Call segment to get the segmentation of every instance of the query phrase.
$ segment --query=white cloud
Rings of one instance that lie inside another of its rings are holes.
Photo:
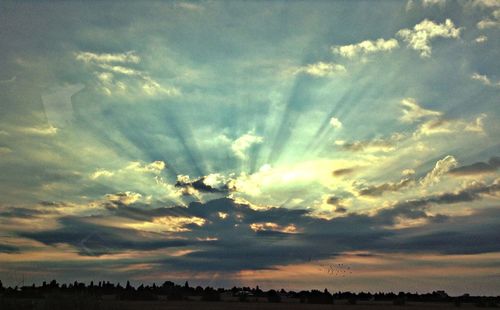
[[[10,148],[6,147],[0,147],[0,156],[3,155],[5,155],[10,153],[13,151]]]
[[[342,65],[333,63],[317,62],[319,63],[311,64],[298,68],[295,72],[296,74],[300,73],[304,73],[310,75],[319,77],[323,77],[337,73],[341,73],[346,72],[346,68]]]
[[[465,126],[464,130],[466,131],[480,133],[484,133],[484,124],[483,120],[487,117],[487,115],[483,113],[477,117],[476,118],[472,123],[465,124]]]
[[[473,41],[477,43],[478,43],[478,44],[487,42],[488,38],[487,36],[483,35],[479,36]]]
[[[455,27],[454,23],[450,19],[446,19],[442,25],[426,19],[414,26],[414,29],[403,29],[398,31],[397,34],[399,36],[406,42],[408,46],[415,50],[420,51],[420,57],[430,57],[432,50],[430,43],[431,39],[439,37],[448,38],[459,38],[461,29]]]
[[[405,176],[410,176],[415,174],[415,170],[413,169],[405,169],[402,171],[402,175]]]
[[[342,128],[343,124],[342,123],[338,118],[332,117],[329,122],[332,127],[338,129]]]
[[[20,131],[25,133],[27,134],[45,136],[49,136],[57,134],[58,130],[59,129],[55,127],[51,125],[47,127],[25,127],[20,129]]]
[[[422,0],[422,6],[424,7],[428,7],[438,5],[436,6],[444,7],[446,4],[446,0]]]
[[[107,178],[114,176],[116,174],[120,174],[125,173],[130,174],[131,171],[139,173],[152,173],[158,175],[166,168],[166,164],[162,161],[154,161],[150,163],[146,164],[139,161],[133,161],[123,168],[115,170],[102,169],[102,168],[98,169],[90,174],[90,178],[94,180],[100,178],[106,177]]]
[[[90,175],[90,178],[94,180],[99,178],[102,177],[110,177],[114,175],[114,172],[104,169],[98,169]]]
[[[175,6],[186,10],[195,11],[200,11],[204,9],[204,7],[200,5],[190,2],[179,2],[175,4]]]
[[[162,161],[155,161],[151,163],[147,164],[142,164],[141,162],[135,161],[129,164],[125,169],[130,170],[132,170],[138,172],[146,172],[150,173],[159,174],[166,168],[166,164]]]
[[[122,66],[114,65],[103,64],[99,64],[97,65],[103,69],[116,73],[132,76],[141,76],[141,72],[138,71],[134,69]]]
[[[252,134],[254,133],[248,132],[250,133],[245,134],[237,139],[232,143],[231,148],[234,154],[241,159],[246,159],[247,157],[246,151],[253,145],[258,144],[263,142],[263,137]]]
[[[89,52],[77,52],[75,55],[76,59],[83,61],[87,63],[93,62],[98,63],[140,63],[140,57],[136,55],[134,51],[130,51],[125,53],[117,53],[113,54],[107,53],[98,54]]]
[[[500,20],[495,20],[488,18],[482,20],[477,23],[477,28],[480,29],[496,28],[500,27]]]
[[[405,9],[407,12],[413,9],[415,5],[413,0],[408,0],[406,5]]]
[[[476,0],[472,1],[472,6],[476,6],[488,8],[496,7],[500,7],[500,0]]]
[[[403,108],[403,114],[400,118],[401,121],[407,123],[414,123],[420,120],[424,120],[418,127],[413,134],[414,138],[439,134],[445,134],[461,132],[469,132],[485,134],[483,121],[487,115],[483,113],[476,117],[473,121],[469,121],[461,119],[447,119],[443,118],[443,113],[438,111],[422,108],[416,100],[412,98],[406,98],[401,101]]]
[[[221,174],[217,173],[211,173],[213,174],[208,174],[208,175],[204,177],[203,183],[214,188],[221,188],[229,181],[226,177]]]
[[[17,78],[17,76],[13,76],[12,78],[3,80],[0,80],[0,84],[4,84],[11,83],[15,82]]]
[[[476,72],[471,75],[471,79],[479,81],[483,84],[489,86],[494,86],[499,87],[500,85],[500,81],[498,82],[493,82],[488,76],[484,75],[482,75]]]
[[[442,176],[452,169],[458,166],[457,160],[451,155],[448,155],[442,159],[437,161],[433,169],[425,176],[420,180],[420,184],[425,187],[430,186],[439,182]]]
[[[123,95],[129,98],[132,92],[143,94],[149,96],[165,95],[170,96],[175,96],[180,95],[180,91],[176,87],[172,86],[167,87],[162,85],[151,77],[147,72],[133,68],[127,65],[133,64],[137,64],[141,61],[140,57],[131,52],[116,54],[98,54],[87,52],[79,52],[75,54],[76,59],[82,61],[89,66],[93,66],[96,70],[95,74],[100,85],[100,90],[109,96],[114,95]]]
[[[498,9],[492,12],[492,18],[488,18],[484,19],[477,23],[477,26],[479,29],[496,28],[500,27],[500,9]]]
[[[351,58],[355,57],[360,54],[368,54],[385,51],[389,51],[398,47],[399,47],[398,41],[395,39],[390,39],[386,40],[382,38],[372,41],[370,40],[366,40],[359,43],[341,46],[332,46],[331,49],[334,54],[338,54],[344,57]]]
[[[459,119],[444,119],[438,118],[430,120],[422,124],[421,125],[414,134],[415,137],[428,136],[438,134],[446,134],[462,132],[470,132],[475,133],[484,134],[484,127],[483,120],[486,116],[486,114],[482,114],[477,117],[471,122]]]
[[[441,116],[443,113],[436,111],[422,108],[414,98],[406,98],[401,101],[401,103],[403,106],[403,114],[400,119],[402,121],[408,123],[412,123],[422,118],[428,117]]]

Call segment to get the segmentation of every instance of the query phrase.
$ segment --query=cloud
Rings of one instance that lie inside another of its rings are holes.
[[[413,98],[406,98],[401,101],[401,105],[403,106],[403,114],[400,119],[402,121],[408,123],[412,123],[421,119],[422,118],[441,116],[442,114],[441,112],[435,111],[428,109],[422,108],[417,101]]]
[[[116,73],[128,76],[137,76],[141,77],[142,73],[141,72],[134,69],[122,66],[114,65],[102,64],[98,64],[99,67],[106,70],[111,72],[112,75],[112,73]],[[114,76],[110,75],[106,77],[106,79]],[[106,74],[110,74],[109,72]]]
[[[190,231],[190,227],[197,226],[202,226],[206,223],[205,219],[198,217],[193,217],[174,215],[176,216],[165,216],[155,217],[150,220],[142,222],[136,222],[123,225],[128,228],[132,228],[141,231],[160,233],[179,232],[185,232]]]
[[[75,55],[76,59],[89,63],[93,62],[98,63],[139,63],[142,59],[137,55],[136,55],[134,51],[130,51],[125,53],[104,53],[98,54],[90,52],[77,52]]]
[[[30,135],[45,136],[52,136],[57,134],[58,130],[59,129],[51,125],[47,126],[49,127],[25,127],[19,128],[19,131]]]
[[[440,8],[444,8],[446,4],[447,1],[445,0],[420,0],[420,4],[421,4],[423,8],[429,8],[435,6],[439,6]],[[411,10],[415,7],[415,1],[413,0],[408,0],[405,8],[407,12]]]
[[[342,202],[342,198],[335,196],[329,196],[326,201],[326,203],[333,205],[336,205],[341,203]]]
[[[201,177],[197,179],[192,179],[187,175],[178,175],[177,180],[175,184],[176,187],[184,188],[184,194],[189,195],[193,194],[197,194],[197,192],[216,193],[227,193],[229,190],[228,180],[227,180],[218,174],[209,174],[211,175]]]
[[[415,174],[415,170],[413,169],[405,169],[402,171],[402,175],[404,176],[408,176],[413,175]]]
[[[141,162],[135,161],[136,162],[132,162],[127,166],[124,168],[127,170],[132,170],[138,172],[148,172],[156,174],[160,174],[165,168],[166,170],[166,166],[165,162],[161,161],[154,161],[148,164],[142,164]]]
[[[334,117],[332,117],[329,122],[332,127],[336,129],[338,129],[342,128],[343,124],[342,123],[338,118]]]
[[[344,150],[354,152],[389,152],[394,150],[398,142],[402,140],[405,136],[401,134],[396,133],[389,137],[383,138],[376,138],[372,140],[361,141],[347,142],[340,140],[335,141],[335,145],[340,147]]]
[[[486,18],[482,20],[477,23],[477,28],[480,29],[499,28],[500,26],[500,9],[496,10],[492,13],[492,18]]]
[[[361,188],[358,192],[359,195],[364,196],[380,196],[387,191],[396,192],[400,190],[411,186],[415,184],[414,180],[409,178],[405,178],[395,183],[389,182],[377,185],[370,186]]]
[[[128,191],[124,192],[120,192],[115,194],[107,194],[105,198],[111,202],[120,204],[129,205],[134,203],[139,200],[142,196],[141,194]]]
[[[8,79],[4,79],[0,80],[0,84],[7,84],[15,82],[17,78],[17,76],[13,76],[13,77]]]
[[[494,82],[487,76],[486,75],[482,75],[476,72],[471,75],[471,79],[478,81],[485,85],[490,86],[496,87],[500,87],[500,81]]]
[[[390,218],[394,218],[395,213],[404,212],[413,212],[410,210],[418,210],[418,212],[425,210],[421,208],[433,203],[436,204],[452,204],[464,202],[469,202],[477,200],[481,198],[481,195],[487,195],[496,196],[500,189],[500,180],[497,179],[490,184],[479,183],[475,183],[465,188],[458,191],[423,197],[411,200],[408,200],[396,203],[392,208],[386,209],[382,209],[377,215],[384,217],[392,213]]]
[[[477,6],[481,7],[488,8],[500,7],[500,0],[473,0],[472,2],[472,6]]]
[[[422,0],[422,6],[425,7],[437,6],[444,7],[446,4],[446,0]]]
[[[449,173],[457,175],[472,175],[488,173],[492,173],[496,171],[500,166],[500,157],[494,157],[490,158],[488,162],[477,162],[470,165],[462,166],[451,169]]]
[[[270,222],[267,222],[263,223],[254,223],[250,224],[250,227],[253,231],[258,232],[269,232],[292,233],[297,233],[297,228],[296,226],[292,224],[285,226]]]
[[[176,5],[175,6],[186,10],[193,11],[201,11],[205,8],[202,5],[191,2],[178,2],[174,4]]]
[[[430,57],[432,50],[430,43],[432,39],[440,37],[447,38],[459,38],[461,30],[460,28],[456,28],[454,24],[450,19],[446,19],[443,24],[436,23],[430,20],[426,19],[414,26],[414,29],[403,29],[398,31],[397,35],[403,39],[412,49],[419,51],[421,57]]]
[[[437,161],[433,169],[429,172],[420,180],[420,184],[425,187],[433,185],[439,182],[442,176],[449,172],[452,169],[457,167],[458,163],[456,159],[452,155],[448,155],[442,159]]]
[[[78,52],[74,54],[76,59],[95,69],[94,75],[96,76],[99,87],[103,93],[109,96],[116,95],[121,95],[129,97],[133,94],[144,94],[148,96],[156,96],[161,95],[172,96],[176,96],[180,95],[180,91],[176,87],[170,86],[164,86],[152,78],[149,73],[135,68],[132,66],[138,66],[142,59],[133,52],[110,54],[107,53],[99,54],[88,52]]]
[[[344,214],[329,220],[312,216],[312,210],[300,209],[270,208],[255,210],[250,205],[227,198],[212,200],[205,203],[193,202],[185,207],[157,207],[153,205],[143,206],[138,202],[129,205],[121,204],[105,209],[110,213],[92,216],[67,216],[59,219],[57,228],[40,231],[16,232],[20,236],[51,245],[65,244],[74,247],[82,256],[99,256],[105,254],[140,253],[141,260],[149,260],[162,268],[169,268],[177,270],[231,271],[263,269],[310,260],[329,258],[346,251],[372,251],[393,252],[402,248],[397,245],[404,244],[407,253],[432,251],[437,252],[455,251],[459,253],[499,251],[498,243],[493,240],[487,241],[496,231],[491,229],[491,215],[479,210],[463,218],[450,219],[446,216],[431,214],[428,209],[428,204],[449,204],[480,199],[484,195],[496,195],[500,190],[500,184],[496,181],[490,184],[476,184],[455,192],[426,196],[393,204],[390,208],[380,209],[370,214],[348,213],[340,198],[333,196],[327,200],[335,207],[334,212]],[[435,227],[445,230],[452,229],[456,235],[473,231],[481,236],[481,244],[464,243],[442,236],[435,240],[444,245],[441,249],[418,240],[425,235],[437,233]],[[394,227],[404,219],[425,220],[410,231]],[[161,257],[151,257],[149,251],[171,248],[185,252],[181,257],[162,252]],[[453,224],[467,220],[467,226]]]
[[[401,105],[403,106],[403,114],[400,118],[401,121],[407,123],[414,123],[421,120],[426,120],[419,125],[417,129],[413,134],[414,137],[428,136],[438,134],[445,134],[459,132],[470,132],[484,134],[484,119],[488,116],[483,113],[478,116],[472,121],[469,122],[461,119],[445,119],[442,112],[423,108],[420,105],[414,98],[406,98],[401,101]]]
[[[114,172],[104,169],[98,169],[90,175],[90,178],[94,180],[99,178],[102,177],[110,177],[114,175]]]
[[[301,73],[317,77],[323,77],[330,76],[334,74],[346,72],[346,68],[342,65],[334,63],[317,62],[319,63],[311,64],[298,68],[295,72],[296,74]]]
[[[474,38],[474,42],[478,43],[479,44],[484,43],[488,41],[488,37],[484,35],[480,35],[482,36],[478,36],[475,40]]]
[[[12,152],[12,150],[10,148],[2,146],[0,146],[0,156],[5,155],[6,155]]]
[[[332,174],[337,177],[352,174],[355,170],[355,168],[344,168],[340,169],[334,170]]]
[[[20,251],[20,249],[18,247],[6,244],[0,244],[0,253],[19,253]]]
[[[50,230],[39,232],[27,232],[19,233],[20,236],[33,239],[48,245],[65,244],[71,245],[77,249],[80,255],[87,256],[97,256],[133,250],[138,250],[145,251],[164,248],[184,246],[189,243],[182,240],[163,237],[157,234],[128,228],[121,228],[102,225],[91,223],[90,218],[80,217],[68,217],[59,218],[60,229]]]
[[[461,132],[469,132],[479,134],[485,134],[484,125],[483,120],[488,116],[483,113],[475,118],[473,121],[468,122],[463,120],[457,119],[444,119],[442,118],[432,119],[422,123],[414,133],[415,137],[435,135],[436,134],[447,134]]]
[[[343,57],[349,58],[353,58],[359,55],[365,55],[380,52],[387,52],[399,47],[398,41],[395,39],[390,39],[386,40],[382,38],[375,40],[366,40],[359,43],[341,46],[332,46],[331,49],[332,53],[337,54]]]
[[[91,179],[96,180],[100,178],[109,178],[118,175],[128,174],[132,171],[141,174],[145,173],[146,174],[150,173],[153,174],[160,175],[167,166],[164,161],[154,161],[150,163],[144,163],[140,161],[131,161],[124,167],[119,169],[113,170],[108,169],[100,168],[91,173],[90,176]]]
[[[344,199],[336,196],[329,196],[326,201],[327,204],[335,206],[334,210],[332,210],[336,213],[345,213],[348,211],[346,207],[344,205]]]
[[[259,136],[256,135],[251,132],[249,132],[238,138],[231,144],[231,148],[233,152],[238,158],[242,159],[246,159],[247,157],[247,152],[253,145],[262,143],[263,141],[263,137]]]

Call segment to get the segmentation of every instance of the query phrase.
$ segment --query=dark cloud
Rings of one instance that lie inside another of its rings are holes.
[[[336,206],[335,210],[333,210],[337,213],[345,213],[347,212],[347,208],[346,208],[342,206]]]
[[[109,253],[114,253],[129,250],[150,250],[163,248],[184,246],[188,244],[186,241],[174,238],[169,238],[158,234],[129,229],[112,227],[89,223],[90,218],[69,216],[59,219],[60,228],[53,230],[38,232],[21,232],[17,234],[20,236],[30,238],[48,245],[53,245],[62,243],[71,245],[78,249],[80,255],[97,256]]]
[[[500,251],[500,235],[496,232],[500,230],[500,210],[495,207],[480,210],[469,216],[461,216],[450,218],[446,222],[438,221],[433,221],[423,227],[412,228],[400,231],[402,232],[385,241],[380,242],[376,245],[382,249],[388,250],[396,248],[401,251],[410,252],[431,252],[449,254],[474,254]]]
[[[14,246],[4,244],[0,244],[0,253],[17,253],[19,252],[19,248]]]
[[[345,168],[343,169],[334,170],[333,172],[333,175],[337,177],[347,175],[352,173],[356,170],[353,168]]]
[[[500,212],[482,209],[464,217],[450,217],[443,215],[428,214],[428,204],[443,204],[477,200],[483,195],[495,195],[500,189],[497,181],[491,184],[481,184],[453,193],[445,193],[397,203],[391,208],[385,208],[372,215],[351,213],[328,220],[311,216],[310,210],[300,209],[272,208],[257,210],[228,198],[215,199],[205,203],[193,202],[186,207],[155,207],[138,203],[108,207],[105,214],[91,217],[64,217],[59,220],[60,228],[39,232],[24,232],[19,235],[50,245],[61,243],[72,245],[83,255],[98,255],[136,250],[152,250],[171,247],[197,250],[181,257],[158,257],[154,262],[167,269],[202,271],[235,271],[245,269],[269,269],[275,266],[331,257],[347,251],[397,252],[402,250],[409,252],[480,253],[500,250],[496,234]],[[142,221],[153,221],[156,217],[197,217],[205,219],[204,225],[187,224],[183,226],[189,230],[176,232],[158,233],[104,226],[92,220],[111,218],[117,221],[124,219]],[[392,225],[400,219],[426,219],[423,225],[412,228],[393,229]],[[331,196],[336,212],[346,213],[339,197]],[[252,224],[260,224],[260,229],[252,229]],[[477,242],[467,239],[471,235]]]
[[[52,214],[58,214],[58,212],[54,210],[47,210],[33,209],[16,207],[12,207],[5,210],[0,211],[0,217],[5,218],[31,218],[43,215]]]
[[[384,192],[389,191],[399,191],[399,190],[410,186],[414,184],[416,182],[412,179],[408,178],[405,178],[399,181],[400,182],[394,183],[390,182],[377,185],[374,185],[363,188],[359,190],[359,194],[362,196],[381,196]]]
[[[429,218],[433,218],[427,214],[426,210],[430,204],[449,204],[474,201],[480,199],[482,194],[491,195],[495,195],[500,189],[500,184],[496,181],[489,185],[483,184],[473,186],[454,193],[444,193],[439,195],[435,195],[412,200],[408,200],[396,203],[392,208],[384,209],[378,212],[377,216],[381,221],[392,225],[397,217],[402,217],[410,219]],[[434,220],[438,222],[446,218],[440,215]]]
[[[341,202],[342,200],[342,198],[335,196],[332,196],[328,197],[328,198],[326,202],[329,204],[334,205],[335,205]]]
[[[455,168],[449,171],[451,174],[462,175],[470,175],[487,173],[491,173],[496,171],[500,166],[500,157],[491,157],[488,162],[477,162],[470,165],[463,166]]]
[[[394,148],[397,143],[403,138],[403,135],[397,134],[391,135],[393,136],[382,138],[376,138],[371,140],[357,141],[344,143],[339,145],[343,150],[354,152],[358,152],[365,151],[370,149],[376,151],[388,151]]]
[[[345,213],[347,212],[347,208],[342,205],[343,199],[339,197],[334,196],[330,196],[326,201],[327,203],[335,206],[334,212],[339,213]]]
[[[187,181],[179,180],[175,183],[175,186],[181,188],[186,188],[190,187],[198,191],[208,193],[226,193],[230,191],[229,185],[225,184],[223,185],[219,188],[212,187],[212,186],[205,183],[206,177],[201,177],[195,180],[191,180]]]

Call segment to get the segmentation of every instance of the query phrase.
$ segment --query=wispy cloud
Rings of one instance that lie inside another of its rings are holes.
[[[331,47],[331,51],[335,54],[348,58],[353,58],[359,55],[365,55],[380,52],[387,52],[399,47],[398,41],[395,39],[386,39],[380,38],[376,40],[366,40],[355,44],[343,45],[344,46],[337,45]]]
[[[256,135],[252,132],[248,132],[235,140],[233,142],[231,145],[231,148],[233,152],[238,158],[242,159],[246,159],[247,157],[247,152],[253,145],[262,143],[263,141],[263,137]]]
[[[318,62],[318,63],[311,64],[301,67],[296,70],[296,74],[301,73],[313,76],[320,77],[324,77],[339,73],[343,73],[347,71],[345,67],[339,64],[333,63]]]
[[[480,74],[476,72],[471,75],[471,79],[478,81],[487,86],[500,87],[500,81],[495,82],[491,80],[488,76]]]
[[[442,114],[441,112],[428,109],[422,108],[417,101],[413,98],[406,98],[401,101],[401,105],[403,106],[403,114],[400,118],[402,122],[412,123],[423,118],[441,116]]]
[[[142,93],[148,96],[155,96],[159,95],[174,96],[180,95],[180,91],[175,86],[164,86],[154,79],[145,71],[133,67],[141,63],[141,59],[134,51],[124,53],[108,54],[109,53],[98,54],[90,52],[79,52],[75,53],[75,58],[98,70],[94,72],[101,89],[107,95],[130,95],[137,92]]]

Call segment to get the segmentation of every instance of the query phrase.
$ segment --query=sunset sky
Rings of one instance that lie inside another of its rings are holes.
[[[55,280],[62,281],[174,282],[216,286],[246,285],[266,288],[425,292],[442,289],[452,294],[499,294],[500,283],[500,0],[412,0],[404,1],[278,1],[122,2],[0,1],[0,280],[9,285]]]

